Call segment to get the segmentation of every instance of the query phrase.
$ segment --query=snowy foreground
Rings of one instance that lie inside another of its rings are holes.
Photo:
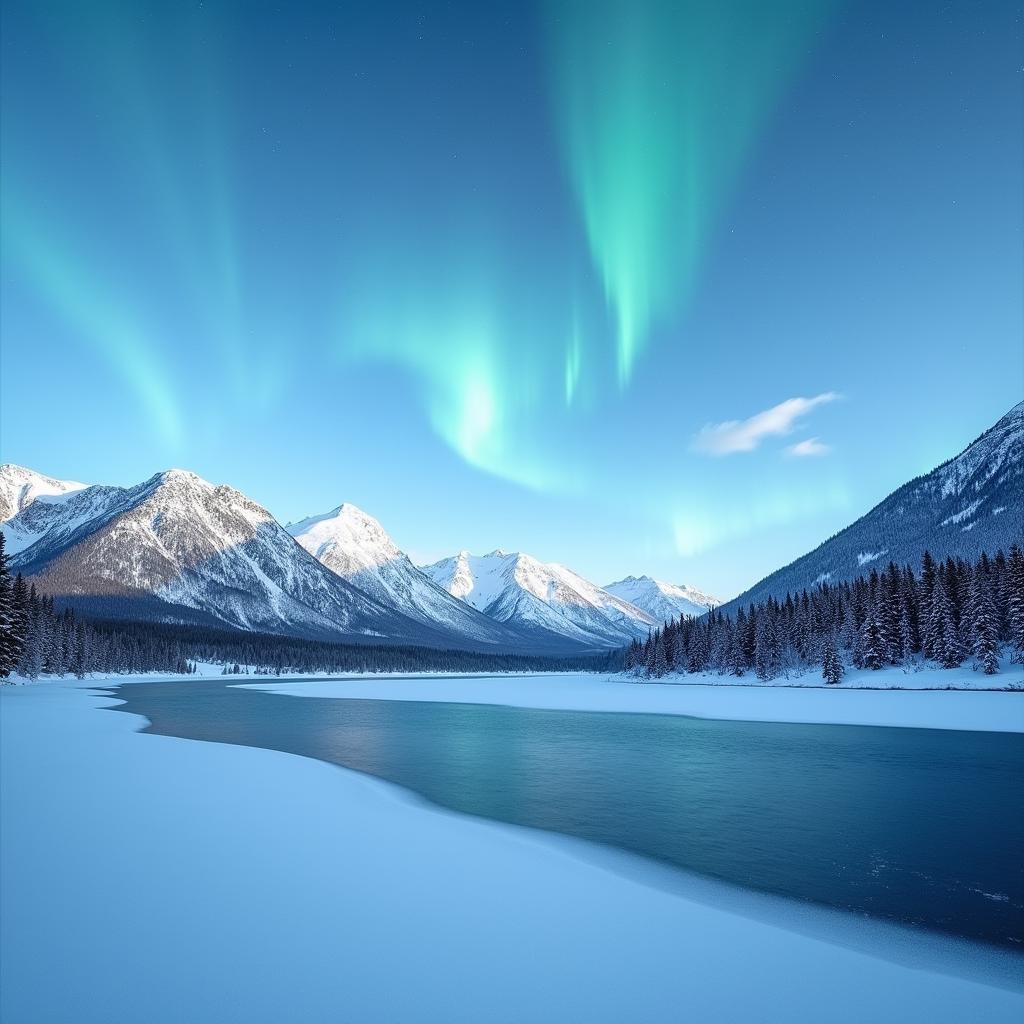
[[[736,894],[717,900],[715,886],[682,877],[676,893],[601,860],[600,849],[435,810],[380,782],[316,761],[277,752],[138,734],[140,718],[98,710],[116,703],[81,684],[54,682],[0,688],[0,783],[2,787],[2,907],[0,1017],[8,1024],[55,1022],[307,1022],[816,1021],[1014,1022],[1024,1017],[1024,993],[955,976],[974,955],[952,943],[834,914]],[[399,682],[374,680],[364,685],[394,692]]]
[[[361,676],[328,680],[294,681],[278,680],[240,685],[250,688],[305,697],[334,698],[362,698],[488,704],[547,709],[660,713],[729,720],[932,728],[983,731],[1024,732],[1024,692],[1011,691],[926,689],[926,684],[946,686],[952,674],[938,671],[908,675],[897,669],[869,674],[893,679],[915,679],[918,689],[865,689],[798,686],[722,684],[719,676],[709,676],[704,684],[643,682],[591,674],[395,677]],[[1014,665],[1017,674],[1000,677],[1004,686],[1011,679],[1024,683],[1022,668]]]

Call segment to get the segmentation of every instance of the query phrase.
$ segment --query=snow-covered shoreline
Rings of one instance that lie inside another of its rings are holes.
[[[226,1020],[490,1021],[757,1020],[818,1021],[1011,1021],[1024,1011],[1022,993],[936,972],[928,942],[915,960],[915,934],[898,930],[904,963],[865,954],[863,934],[844,934],[841,914],[820,917],[830,941],[714,906],[706,888],[692,898],[627,877],[537,833],[443,813],[375,780],[316,761],[272,751],[138,734],[140,718],[96,710],[118,703],[82,684],[66,683],[4,688],[0,693],[3,925],[0,1017],[15,1024],[28,1021]]]
[[[743,686],[732,684],[642,682],[589,674],[566,674],[542,676],[421,677],[399,676],[370,676],[301,681],[276,680],[235,684],[242,687],[301,697],[346,699],[351,698],[489,704],[544,709],[668,714],[731,720],[1013,732],[1024,732],[1024,692],[930,688],[902,689],[867,689],[796,686]]]

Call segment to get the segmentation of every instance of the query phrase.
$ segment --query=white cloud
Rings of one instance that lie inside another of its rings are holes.
[[[714,456],[719,456],[756,450],[764,438],[771,436],[785,436],[792,432],[798,420],[817,406],[833,401],[840,396],[834,392],[827,392],[811,398],[796,397],[786,400],[745,420],[736,420],[706,425],[696,436],[692,446],[695,451]]]
[[[810,457],[823,456],[827,454],[831,451],[831,446],[822,442],[816,437],[813,437],[788,446],[785,450],[788,455],[795,457]]]

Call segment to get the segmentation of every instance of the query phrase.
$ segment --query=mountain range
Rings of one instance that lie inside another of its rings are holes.
[[[543,563],[525,554],[496,551],[477,557],[465,551],[423,568],[424,573],[449,594],[495,619],[530,634],[567,637],[585,647],[619,646],[635,638],[646,637],[649,631],[660,622],[644,611],[589,582],[571,570],[554,563]]]
[[[33,578],[41,590],[114,617],[155,617],[163,620],[219,622],[242,629],[328,638],[342,634],[355,638],[432,643],[449,641],[441,630],[430,630],[337,576],[302,549],[266,510],[233,488],[213,485],[187,471],[170,469],[132,488],[94,486],[39,496],[4,525],[14,568]]]
[[[498,652],[568,653],[615,648],[644,635],[660,620],[560,566],[546,565],[526,555],[500,556],[501,565],[489,579],[493,600],[481,604],[476,594],[448,586],[439,567],[417,568],[375,519],[350,503],[283,528],[268,511],[232,487],[213,485],[187,470],[168,470],[130,488],[61,481],[9,463],[0,468],[0,506],[11,568],[32,578],[39,589],[101,617],[215,624],[246,630],[333,640],[413,644]]]
[[[299,545],[329,570],[387,606],[401,609],[407,616],[432,628],[443,627],[463,642],[516,649],[527,643],[527,636],[454,597],[416,567],[397,546],[378,521],[353,505],[345,503],[326,514],[305,519],[285,527]]]
[[[702,614],[718,601],[694,588],[634,575],[601,588],[558,563],[545,563],[521,552],[462,553],[417,568],[375,519],[350,503],[284,527],[262,506],[232,487],[214,485],[185,470],[166,470],[131,488],[56,480],[20,466],[0,465],[0,518],[12,569],[32,578],[40,590],[102,617],[204,623],[262,632],[351,642],[412,644],[485,651],[558,653],[596,651],[624,646],[671,617]],[[1021,402],[956,457],[898,489],[855,523],[722,607],[728,611],[740,604],[857,576],[876,564],[918,562],[926,548],[936,556],[974,557],[1024,540],[1024,406]]]

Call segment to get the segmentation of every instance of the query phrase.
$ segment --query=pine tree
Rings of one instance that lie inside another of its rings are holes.
[[[658,631],[654,645],[653,666],[652,674],[659,679],[667,674],[668,668],[663,631]]]
[[[879,606],[879,620],[881,628],[885,659],[889,664],[900,664],[903,658],[901,631],[901,620],[903,613],[900,571],[894,562],[890,562],[881,580]]]
[[[904,605],[901,612],[898,629],[899,648],[897,658],[894,663],[901,664],[908,664],[911,660],[915,651],[914,632],[908,608]]]
[[[19,616],[15,606],[14,588],[8,565],[9,560],[5,548],[5,535],[0,531],[0,678],[7,678],[17,668],[20,658],[24,635],[20,635]]]
[[[1006,580],[1007,598],[1006,604],[1009,634],[1009,641],[1015,649],[1016,655],[1019,659],[1024,659],[1024,554],[1019,545],[1014,544],[1010,550],[1007,562],[1007,576]]]
[[[998,670],[998,621],[995,604],[991,590],[991,575],[985,571],[987,560],[979,563],[973,578],[970,597],[970,629],[971,649],[981,667],[986,675],[994,675]]]
[[[959,667],[963,660],[963,652],[950,591],[952,584],[948,581],[951,571],[948,565],[937,572],[932,597],[929,621],[929,635],[931,639],[931,649],[928,654],[945,668]]]
[[[862,647],[861,656],[863,667],[875,670],[882,668],[886,658],[886,645],[877,606],[873,605],[869,611],[861,630]]]
[[[666,623],[662,633],[663,645],[667,671],[673,667],[676,659],[675,644],[676,637],[674,628],[671,623]]]
[[[648,675],[654,675],[655,669],[655,657],[656,637],[660,634],[660,630],[657,630],[653,633],[649,633],[645,646],[645,668]]]
[[[926,656],[931,656],[927,650],[927,636],[931,613],[931,605],[937,574],[936,564],[930,552],[926,550],[923,555],[918,591],[919,597],[919,618],[922,647]]]
[[[756,660],[757,613],[754,604],[750,603],[745,619],[740,638],[742,652],[744,660],[744,664],[747,669],[754,669]]]
[[[778,632],[772,607],[770,603],[758,617],[755,649],[755,670],[758,677],[764,680],[769,680],[776,677],[780,672],[781,654]]]
[[[825,640],[823,652],[822,677],[828,685],[835,685],[841,683],[844,673],[844,668],[837,651],[834,636],[830,633]]]
[[[1007,563],[1004,553],[1000,548],[992,562],[993,582],[993,592],[998,620],[998,635],[1001,643],[1009,643],[1009,628],[1008,601],[1009,597]]]

